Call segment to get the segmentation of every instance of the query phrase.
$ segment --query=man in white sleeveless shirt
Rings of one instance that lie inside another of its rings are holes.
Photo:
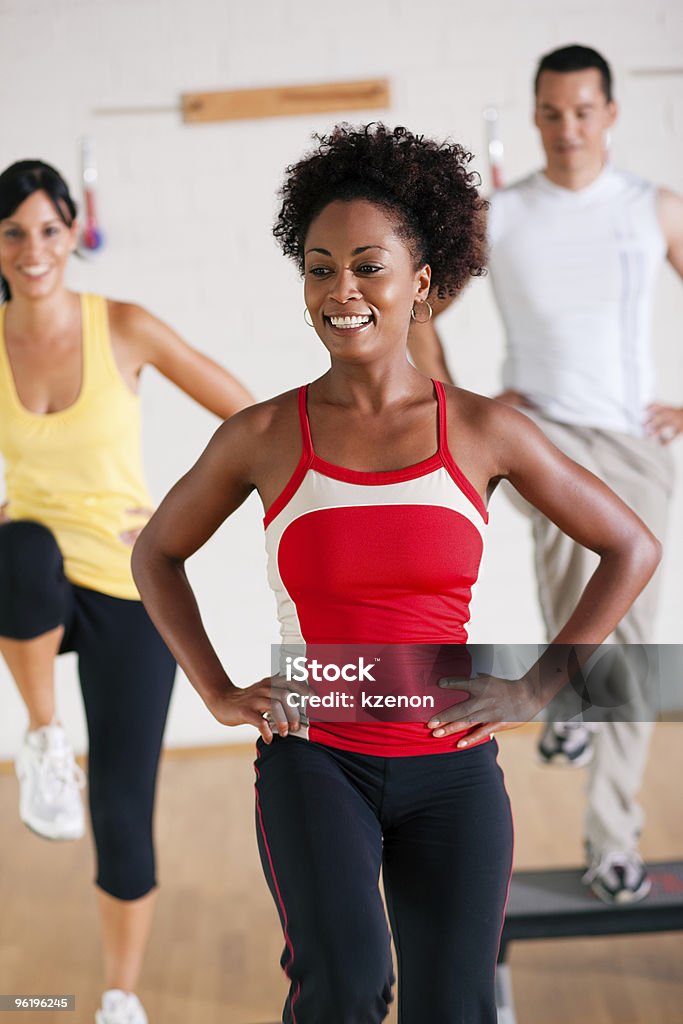
[[[524,409],[563,452],[599,476],[632,507],[661,541],[664,537],[674,471],[667,444],[683,430],[683,409],[653,403],[654,370],[650,334],[651,307],[657,269],[665,257],[683,277],[683,198],[606,164],[607,134],[617,115],[609,66],[595,50],[571,45],[541,58],[535,81],[535,120],[546,156],[546,168],[493,195],[489,215],[490,275],[507,337],[503,392],[496,398]],[[590,867],[584,879],[605,902],[631,902],[645,897],[651,886],[637,848],[644,817],[636,799],[642,780],[652,728],[651,722],[600,722],[592,730],[580,723],[562,723],[562,705],[555,707],[538,749],[542,761],[591,765],[584,830]],[[531,510],[540,601],[549,637],[566,621],[598,560],[536,511]],[[614,640],[624,644],[653,643],[659,573],[615,631]],[[413,327],[411,351],[419,369],[442,379],[446,365],[434,324]]]

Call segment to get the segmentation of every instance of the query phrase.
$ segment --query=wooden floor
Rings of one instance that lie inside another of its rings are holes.
[[[260,871],[252,823],[252,749],[234,748],[221,751],[167,756],[162,768],[158,826],[162,891],[140,993],[153,1024],[260,1024],[278,1020],[285,989],[278,963],[281,947],[279,923]],[[90,841],[53,845],[31,834],[19,823],[16,812],[16,781],[10,773],[0,773],[0,993],[76,993],[77,1013],[25,1013],[16,1021],[61,1024],[77,1021],[91,1024],[102,986],[96,920],[90,883],[93,867]],[[683,940],[680,934],[524,943],[513,946],[510,958],[519,1024],[680,1024],[683,1020]],[[501,757],[516,817],[516,865],[521,868],[579,864],[583,773],[539,769],[533,761],[536,727],[530,726],[501,736]],[[683,724],[658,724],[643,795],[649,816],[642,849],[650,858],[683,858]]]

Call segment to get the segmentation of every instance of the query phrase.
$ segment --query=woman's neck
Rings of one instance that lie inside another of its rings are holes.
[[[430,390],[432,386],[430,381],[417,371],[408,360],[404,359],[398,362],[384,360],[366,364],[354,364],[335,361],[325,375],[316,382],[319,398],[333,404],[364,409],[370,412],[377,412],[384,408],[404,401],[418,390]]]
[[[45,341],[60,335],[68,329],[78,308],[79,298],[77,294],[62,288],[47,296],[36,299],[27,299],[20,295],[13,296],[6,305],[5,323],[14,335]]]

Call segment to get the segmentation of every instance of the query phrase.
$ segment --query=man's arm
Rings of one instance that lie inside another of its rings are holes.
[[[677,272],[683,279],[683,197],[667,189],[660,189],[657,198],[657,209],[659,222],[667,244],[667,259]]]
[[[683,280],[683,197],[667,189],[659,189],[657,197],[657,212],[659,223],[665,238],[667,247],[667,260]],[[663,444],[668,444],[683,431],[683,408],[653,402],[648,408],[644,427],[650,435],[655,437]]]

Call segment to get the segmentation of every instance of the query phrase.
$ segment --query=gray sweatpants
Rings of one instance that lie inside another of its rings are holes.
[[[559,449],[605,482],[637,513],[658,539],[663,542],[673,484],[673,461],[670,451],[656,441],[607,430],[563,424],[546,418],[534,410],[529,415]],[[644,817],[636,798],[642,782],[653,726],[652,721],[607,721],[596,724],[595,755],[589,769],[584,836],[597,855],[613,850],[636,851]],[[571,614],[586,583],[598,565],[598,556],[573,541],[547,518],[524,502],[525,510],[532,520],[539,599],[549,639],[553,637]],[[653,644],[660,574],[659,570],[620,623],[610,639],[620,644]],[[553,719],[562,720],[562,693],[552,706]],[[652,706],[647,694],[634,695]],[[646,679],[640,681],[641,688],[649,685]],[[519,508],[519,495],[514,502]]]

